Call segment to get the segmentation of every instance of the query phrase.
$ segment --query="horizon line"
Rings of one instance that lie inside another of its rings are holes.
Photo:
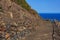
[[[47,14],[54,14],[52,13],[46,13]],[[58,13],[53,13],[56,14]],[[59,14],[60,14],[60,13],[59,12]],[[44,14],[45,14],[45,13],[44,13]]]

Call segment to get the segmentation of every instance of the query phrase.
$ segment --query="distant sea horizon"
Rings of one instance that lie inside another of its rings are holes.
[[[60,13],[39,13],[39,16],[43,17],[41,18],[47,20],[48,19],[52,19],[52,20],[56,19],[56,20],[60,21]]]

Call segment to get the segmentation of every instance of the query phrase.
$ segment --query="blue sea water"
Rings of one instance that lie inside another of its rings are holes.
[[[60,21],[60,13],[39,13],[40,16],[44,19],[55,19],[59,21]]]

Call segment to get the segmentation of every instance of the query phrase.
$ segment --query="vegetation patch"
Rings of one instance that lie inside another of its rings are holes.
[[[31,7],[27,4],[26,0],[11,0],[17,3],[19,5],[28,10],[30,10]]]

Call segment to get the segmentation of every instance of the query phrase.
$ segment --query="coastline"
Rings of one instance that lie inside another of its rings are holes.
[[[54,13],[56,14],[52,13],[39,13],[39,17],[40,16],[43,18],[41,19],[48,20],[56,20],[60,21],[60,13]]]

